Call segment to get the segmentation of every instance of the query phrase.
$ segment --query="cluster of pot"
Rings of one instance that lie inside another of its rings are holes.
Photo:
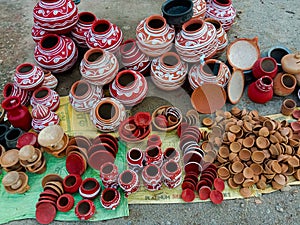
[[[235,189],[239,189],[240,194],[244,197],[250,197],[252,194],[252,186],[254,185],[259,189],[264,189],[270,184],[275,191],[282,188],[288,183],[288,176],[294,176],[298,181],[300,178],[300,158],[299,154],[300,138],[299,133],[293,130],[290,123],[284,120],[280,122],[260,115],[254,110],[252,111],[242,110],[234,106],[230,112],[221,110],[217,111],[214,118],[208,118],[203,119],[203,124],[211,129],[211,132],[206,134],[205,140],[200,147],[206,152],[211,152],[216,160],[218,178],[219,177],[227,182],[230,188]]]

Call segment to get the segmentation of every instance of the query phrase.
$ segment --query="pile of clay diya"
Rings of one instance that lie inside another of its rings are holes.
[[[119,135],[122,140],[130,143],[142,141],[143,140],[150,134],[151,130],[151,123],[152,121],[151,116],[149,112],[139,112],[134,115],[135,116],[129,116],[126,120],[122,121],[118,129]]]
[[[170,131],[176,129],[182,121],[183,116],[182,115],[181,111],[176,107],[172,106],[162,106],[158,108],[152,113],[152,121],[155,128],[161,131]]]

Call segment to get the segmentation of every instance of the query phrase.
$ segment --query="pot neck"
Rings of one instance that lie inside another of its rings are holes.
[[[48,34],[44,36],[39,43],[41,51],[46,52],[58,52],[61,47],[62,49],[62,37],[56,34]]]
[[[270,77],[266,76],[264,76],[262,77],[256,81],[256,87],[260,90],[264,92],[267,92],[273,89],[273,81]]]
[[[218,8],[227,8],[231,6],[232,5],[232,1],[230,0],[210,0],[212,5]]]
[[[2,102],[2,106],[4,110],[13,112],[14,110],[22,108],[21,107],[21,105],[20,98],[15,96],[11,96],[7,98]]]
[[[166,21],[164,17],[160,15],[152,15],[145,20],[145,24],[146,30],[150,31],[152,33],[160,33],[164,30],[165,30],[167,25]]]
[[[190,20],[184,24],[183,23],[182,29],[185,35],[196,35],[194,34],[200,35],[204,34],[206,32],[207,26],[205,23],[205,21],[201,19],[192,19]]]
[[[113,32],[112,25],[108,20],[102,19],[100,20],[96,20],[92,25],[92,30],[95,35],[102,36],[106,35],[110,36],[110,33]]]

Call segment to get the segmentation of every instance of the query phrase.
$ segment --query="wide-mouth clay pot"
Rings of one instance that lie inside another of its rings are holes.
[[[78,191],[80,186],[82,182],[82,179],[80,175],[78,174],[68,174],[63,180],[63,186],[64,190],[68,193],[74,193]]]
[[[75,213],[77,217],[81,220],[87,220],[91,218],[95,213],[96,209],[94,204],[93,201],[92,201],[88,199],[83,199],[78,202],[75,208]]]

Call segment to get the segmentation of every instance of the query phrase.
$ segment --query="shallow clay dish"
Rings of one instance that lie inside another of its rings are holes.
[[[108,162],[114,163],[115,159],[115,158],[110,152],[103,150],[99,150],[90,155],[88,161],[89,165],[94,169],[99,170],[103,163]]]
[[[79,155],[74,153],[72,153],[68,155],[66,159],[66,168],[70,175],[71,174],[77,174],[81,175],[85,172],[86,168],[86,165],[83,158]]]
[[[36,209],[36,214],[35,212],[36,220],[41,224],[48,224],[52,222],[55,218],[56,214],[56,209],[54,205],[50,203],[45,203],[47,202],[40,204],[39,204]]]
[[[227,89],[228,98],[231,104],[237,104],[241,98],[243,94],[244,89],[244,85],[245,81],[244,75],[242,70],[241,70],[238,69],[233,71],[231,76],[228,82]]]
[[[220,86],[216,84],[203,84],[203,85],[199,87],[194,90],[191,96],[191,101],[192,105],[198,112],[206,114],[210,114],[220,109],[225,105],[226,101],[226,93],[223,87]]]

